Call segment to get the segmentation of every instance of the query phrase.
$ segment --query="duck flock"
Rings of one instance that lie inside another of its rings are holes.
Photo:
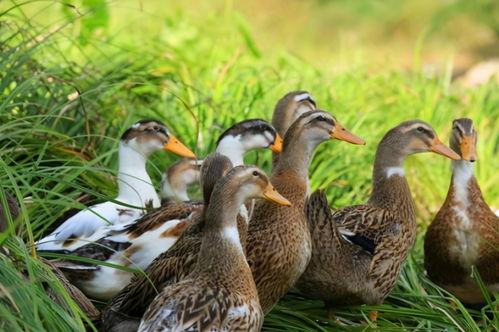
[[[486,204],[473,173],[473,164],[477,159],[476,147],[477,135],[471,119],[464,118],[453,120],[449,147],[442,143],[431,125],[419,120],[406,121],[389,130],[378,144],[374,163],[371,196],[365,204],[344,207],[338,210],[331,209],[322,190],[310,193],[308,168],[315,150],[321,143],[333,139],[363,146],[364,141],[349,131],[330,113],[318,109],[310,92],[296,91],[287,94],[277,102],[271,123],[260,119],[250,119],[235,124],[220,135],[214,152],[200,160],[158,120],[139,120],[123,133],[119,147],[118,195],[115,200],[91,206],[70,218],[35,244],[38,251],[66,253],[92,260],[60,260],[53,263],[69,281],[91,298],[108,301],[100,316],[102,331],[260,331],[265,316],[290,288],[296,287],[307,297],[324,300],[330,317],[336,305],[355,304],[379,305],[392,290],[416,237],[416,209],[403,166],[406,156],[422,152],[432,152],[452,159],[452,179],[446,200],[428,229],[425,241],[425,267],[430,278],[465,303],[474,305],[484,303],[484,297],[471,274],[471,267],[475,265],[489,292],[499,292],[499,219]],[[159,196],[146,170],[146,158],[157,150],[167,150],[185,158],[171,165],[164,175]],[[269,149],[273,151],[272,172],[268,175],[255,165],[244,165],[244,155],[254,149]],[[203,200],[191,200],[188,195],[188,186],[200,184]],[[368,317],[375,322],[378,313],[373,310]],[[143,273],[132,273],[139,268]]]

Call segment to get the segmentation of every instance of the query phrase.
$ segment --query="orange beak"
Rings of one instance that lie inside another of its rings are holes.
[[[462,141],[460,145],[461,155],[462,155],[462,159],[473,162],[477,160],[477,154],[474,139],[474,137],[470,136],[465,136]]]
[[[186,158],[196,158],[195,154],[182,143],[174,136],[170,134],[169,136],[169,140],[163,147],[164,150],[167,150]]]
[[[267,187],[263,193],[263,198],[268,199],[266,200],[272,201],[279,204],[287,206],[291,206],[292,204],[291,202],[284,197],[279,193],[277,191],[273,186],[273,185],[269,183]]]
[[[361,145],[365,145],[365,141],[360,138],[352,133],[348,130],[342,125],[338,122],[336,122],[335,129],[333,132],[330,137],[333,138],[344,141],[354,144]]]
[[[274,142],[269,146],[269,149],[276,153],[280,153],[282,150],[283,139],[282,138],[278,133],[276,133],[276,137]]]
[[[448,147],[441,142],[436,136],[429,150],[436,153],[455,160],[460,160],[461,158],[458,154]]]

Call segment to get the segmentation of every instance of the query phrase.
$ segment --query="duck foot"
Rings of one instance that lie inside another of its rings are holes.
[[[369,320],[370,318],[371,322],[375,323],[377,321],[378,311],[376,310],[372,310],[374,311],[370,311],[368,315],[369,315]]]

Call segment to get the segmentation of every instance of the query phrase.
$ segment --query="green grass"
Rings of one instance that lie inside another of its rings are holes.
[[[72,211],[93,203],[113,198],[116,191],[117,138],[134,121],[144,118],[157,118],[164,121],[183,142],[201,156],[213,150],[218,133],[241,119],[258,117],[270,120],[275,102],[289,90],[304,89],[312,92],[320,108],[330,111],[348,128],[367,141],[365,148],[336,141],[323,144],[316,153],[310,174],[313,189],[325,187],[332,206],[337,207],[364,202],[369,194],[372,165],[376,144],[388,129],[405,120],[422,119],[432,124],[443,141],[448,140],[452,119],[465,116],[472,118],[479,135],[476,175],[489,205],[499,206],[499,162],[499,86],[494,81],[471,91],[451,82],[451,64],[441,74],[430,76],[417,64],[411,70],[391,69],[370,71],[368,57],[345,70],[332,61],[324,66],[275,46],[274,53],[260,47],[252,35],[248,17],[232,9],[230,0],[224,8],[206,12],[203,17],[193,16],[183,9],[175,9],[165,17],[138,11],[137,17],[155,22],[159,34],[149,34],[152,29],[124,33],[110,17],[127,7],[96,0],[86,1],[76,7],[51,1],[38,1],[23,6],[21,2],[7,1],[0,4],[0,178],[3,188],[19,200],[23,214],[0,238],[0,244],[15,253],[13,260],[0,256],[0,330],[82,330],[85,318],[48,269],[30,254],[33,242],[51,230]],[[379,309],[378,328],[384,330],[430,330],[467,331],[490,330],[499,325],[497,294],[482,310],[465,308],[453,297],[427,279],[423,269],[423,232],[445,198],[450,178],[450,160],[433,154],[423,154],[408,158],[406,169],[418,210],[418,240],[404,268],[394,291],[381,307],[361,306],[338,308],[335,314],[340,322],[327,320],[322,302],[307,299],[292,290],[266,318],[263,330],[348,330],[357,331],[375,328],[366,317],[369,310]],[[158,184],[162,171],[178,157],[158,151],[147,164],[154,181]],[[270,171],[270,153],[252,152],[246,160]],[[46,286],[60,295],[64,304],[55,304],[45,293]],[[448,304],[449,298],[459,303],[455,309]],[[303,40],[304,47],[314,47]]]

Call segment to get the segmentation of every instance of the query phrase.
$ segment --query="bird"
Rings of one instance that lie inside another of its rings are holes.
[[[290,125],[301,115],[310,111],[316,110],[317,106],[315,100],[309,92],[304,90],[299,90],[295,91],[292,91],[286,94],[276,103],[273,114],[271,123],[281,137],[284,137]],[[278,153],[273,153],[272,164],[274,168],[280,158]]]
[[[371,195],[366,204],[348,206],[332,212],[323,191],[318,191],[312,194],[305,206],[312,242],[312,255],[309,265],[297,283],[297,288],[308,297],[324,300],[327,306],[357,304],[380,305],[394,286],[401,268],[415,240],[416,232],[416,223],[415,206],[405,174],[403,163],[407,156],[415,153],[431,151],[453,159],[461,159],[458,155],[439,140],[433,128],[425,122],[416,120],[403,122],[387,132],[378,145],[374,163],[372,182],[373,186]],[[373,310],[370,314],[371,320],[376,321],[377,312]],[[331,317],[331,311],[327,314]]]
[[[203,214],[204,223],[203,236],[199,257],[192,272],[183,281],[165,288],[153,301],[146,311],[137,331],[259,331],[263,322],[263,314],[259,304],[258,295],[251,271],[245,258],[238,231],[236,218],[241,205],[250,198],[264,198],[275,203],[290,206],[290,202],[276,191],[263,171],[254,166],[236,166],[224,177],[217,181],[210,198],[209,203]]]
[[[469,305],[483,305],[486,301],[478,285],[472,276],[472,266],[475,266],[489,293],[499,292],[499,218],[486,203],[477,180],[474,175],[474,164],[478,159],[476,150],[477,134],[471,118],[461,118],[453,121],[453,126],[450,139],[450,147],[461,156],[463,160],[452,160],[452,176],[446,200],[427,229],[424,246],[425,257],[424,264],[429,278],[456,297],[462,302]]]
[[[146,309],[157,294],[157,290],[179,282],[192,272],[198,257],[203,235],[204,223],[203,214],[199,213],[188,225],[179,238],[169,249],[160,255],[145,269],[144,274],[136,274],[132,280],[119,294],[112,298],[107,307],[103,312],[103,325],[106,331],[136,331]],[[203,195],[203,207],[208,206],[213,189],[217,181],[228,173],[233,167],[232,163],[229,158],[216,152],[206,156],[201,167],[201,180]],[[247,230],[247,221],[240,213],[237,218],[238,232],[244,250],[245,244],[245,237]]]
[[[308,170],[314,151],[319,144],[327,140],[334,138],[356,144],[366,144],[363,140],[354,135],[339,123],[334,116],[325,111],[317,110],[304,113],[295,121],[287,131],[284,138],[283,150],[270,178],[277,190],[290,200],[293,205],[291,208],[285,208],[262,201],[256,204],[248,229],[247,248],[247,258],[253,274],[264,314],[268,313],[274,305],[294,284],[306,268],[311,256],[311,240],[304,211],[304,204],[309,192]]]
[[[190,201],[187,190],[189,186],[197,184],[199,181],[199,173],[202,162],[202,160],[187,158],[183,158],[170,165],[163,175],[160,187],[161,191],[160,195],[162,199],[161,204],[164,205],[171,201],[183,201],[185,202]]]
[[[150,212],[132,223],[109,226],[103,226],[99,234],[104,234],[100,239],[88,240],[86,245],[71,251],[65,251],[72,255],[106,262],[105,265],[68,260],[60,261],[58,265],[73,283],[79,287],[88,295],[94,298],[106,300],[114,296],[130,282],[133,276],[132,272],[121,270],[107,264],[145,270],[154,259],[173,245],[188,225],[197,218],[203,207],[203,202],[196,200],[184,202],[178,202],[174,201],[156,210]],[[268,148],[276,152],[280,152],[282,145],[282,140],[273,127],[266,121],[259,119],[252,119],[238,122],[221,134],[217,142],[216,151],[227,156],[233,165],[243,162],[244,154],[254,149],[263,148]],[[249,214],[247,208],[243,204],[241,213],[247,221]]]
[[[152,182],[146,170],[146,159],[152,153],[161,149],[170,151],[179,155],[191,158],[195,157],[194,153],[169,132],[165,124],[158,120],[141,120],[135,123],[122,134],[120,141],[119,150],[118,195],[115,200],[101,203],[82,210],[64,222],[51,233],[35,243],[38,251],[50,251],[73,250],[103,236],[99,233],[95,234],[97,230],[109,224],[118,225],[128,224],[142,215],[147,204],[152,204],[152,207],[160,207],[160,201]],[[81,236],[85,241],[79,240]]]

